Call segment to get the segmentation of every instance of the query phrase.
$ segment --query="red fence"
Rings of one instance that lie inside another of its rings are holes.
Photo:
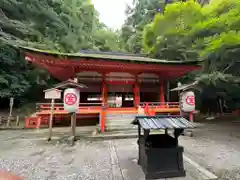
[[[141,102],[140,105],[140,106],[144,108],[146,106],[148,106],[154,108],[179,108],[179,102],[143,102],[145,103]]]
[[[98,109],[101,107],[102,107],[102,103],[80,103],[79,106],[79,110],[83,110],[83,109],[87,110]],[[51,103],[37,103],[36,106],[36,111],[38,112],[42,111],[46,111],[51,110]],[[55,103],[54,106],[54,111],[63,111],[64,109],[63,103]]]
[[[156,111],[158,111],[160,109],[166,109],[166,111],[167,111],[174,108],[174,109],[178,109],[180,106],[179,107],[179,102],[148,102],[146,103],[140,103],[140,105],[143,109],[144,107],[144,114],[147,115],[153,116],[156,115]]]
[[[116,108],[111,108],[107,107],[103,108],[103,104],[101,103],[80,103],[79,106],[79,112],[87,114],[94,114],[99,113],[102,122],[101,127],[104,132],[104,128],[105,116],[107,112],[111,112],[112,113],[117,111],[119,113],[124,113],[128,112],[132,109],[134,109],[134,107],[130,108],[120,108],[122,107]],[[41,124],[48,124],[49,117],[51,110],[51,103],[37,103],[36,106],[37,114],[36,112],[37,117],[33,117],[25,118],[25,127],[28,128],[39,128]],[[140,107],[144,109],[144,114],[149,115],[155,115],[158,110],[163,110],[166,112],[171,112],[171,110],[177,111],[179,107],[179,102],[149,102],[147,103],[140,103]],[[68,114],[64,109],[63,103],[55,103],[54,106],[54,117],[61,120],[62,119]]]

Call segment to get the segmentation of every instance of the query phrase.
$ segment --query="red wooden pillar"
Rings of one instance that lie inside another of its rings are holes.
[[[164,82],[162,81],[160,81],[160,92],[159,90],[160,94],[160,105],[164,105],[165,103],[164,89]]]
[[[107,104],[107,85],[105,80],[103,76],[102,83],[102,103],[105,107]]]
[[[140,90],[139,85],[138,76],[135,77],[134,90],[133,88],[134,92],[134,106],[137,107],[139,106],[140,102]]]
[[[103,75],[102,82],[102,89],[101,87],[102,93],[102,104],[101,119],[101,132],[104,132],[105,130],[105,122],[107,102],[107,86],[105,80],[105,75]]]

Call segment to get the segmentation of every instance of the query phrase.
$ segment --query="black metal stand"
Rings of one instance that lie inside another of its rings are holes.
[[[141,133],[141,128],[138,124],[138,138],[139,156],[138,163],[141,167],[146,176],[146,180],[165,178],[178,177],[184,177],[186,174],[183,165],[183,147],[178,145],[178,139],[179,135],[183,132],[183,129],[174,129],[174,137],[168,135],[166,130],[164,134],[150,134],[150,130],[143,129],[143,136]]]

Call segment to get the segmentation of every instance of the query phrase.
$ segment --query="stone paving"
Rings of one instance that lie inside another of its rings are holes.
[[[4,170],[10,171],[27,179],[32,180],[92,180],[145,180],[144,175],[137,163],[137,146],[136,139],[109,140],[107,141],[94,141],[92,142],[84,140],[78,141],[75,146],[71,146],[62,140],[59,144],[55,141],[51,143],[47,143],[43,140],[29,139],[23,139],[25,132],[19,131],[6,131],[0,133],[1,146],[0,151],[0,168]],[[187,176],[184,178],[173,178],[180,180],[187,180],[202,179],[198,172],[189,164],[185,162],[185,168],[187,172]]]
[[[194,137],[180,137],[181,144],[185,146],[185,154],[192,159],[194,159],[199,164],[212,172],[218,176],[222,180],[240,180],[240,130],[239,132],[240,126],[240,121],[235,121],[230,119],[226,121],[221,121],[205,122],[201,128],[195,130]]]
[[[46,133],[36,133],[36,131],[22,131],[16,130],[14,131],[0,131],[0,140],[1,144],[0,151],[0,169],[11,171],[30,180],[83,180],[144,180],[144,175],[137,163],[137,146],[136,139],[128,139],[101,141],[92,141],[81,140],[77,142],[75,146],[70,146],[62,140],[59,144],[55,141],[48,143],[40,138],[48,136]],[[219,180],[240,180],[240,123],[228,121],[230,122],[205,123],[199,128],[195,130],[194,137],[180,137],[180,144],[185,147],[185,155],[199,164],[203,167],[215,173],[219,178]],[[185,162],[184,164],[188,175],[184,178],[173,178],[180,180],[201,180],[205,179],[192,164]],[[32,137],[28,138],[31,133]]]
[[[138,154],[136,143],[137,139],[127,139],[123,140],[115,140],[111,143],[114,143],[115,145],[118,156],[119,163],[122,173],[123,179],[126,180],[145,180],[144,175],[140,168],[137,164],[137,160]],[[187,174],[186,177],[176,178],[171,178],[171,180],[202,180],[207,178],[201,173],[196,170],[197,169],[187,162],[184,162],[185,169]]]

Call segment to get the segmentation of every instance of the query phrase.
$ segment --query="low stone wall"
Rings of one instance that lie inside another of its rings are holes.
[[[19,127],[19,116],[0,116],[0,128],[4,129],[5,128],[10,128]]]

